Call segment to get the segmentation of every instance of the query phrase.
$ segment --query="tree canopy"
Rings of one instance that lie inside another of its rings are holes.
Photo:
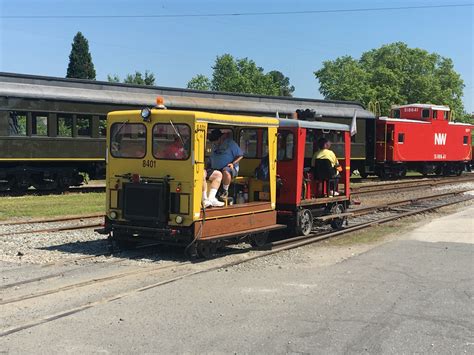
[[[201,74],[194,77],[189,81],[187,87],[191,89],[220,91],[266,95],[291,96],[295,88],[290,85],[290,79],[278,71],[272,71],[266,74],[263,68],[256,65],[254,61],[247,58],[235,58],[229,54],[225,54],[221,56],[217,56],[214,66],[212,67],[213,71],[212,78],[210,79]]]
[[[89,48],[88,40],[83,36],[81,32],[78,32],[75,36],[73,40],[72,47],[69,57],[69,61],[66,78],[71,78],[88,79],[95,80],[96,74],[92,60],[92,57]]]
[[[462,78],[454,69],[453,60],[418,48],[409,48],[404,42],[396,42],[363,53],[360,59],[356,59],[350,56],[344,56],[324,62],[322,68],[314,72],[320,84],[319,90],[326,99],[359,101],[368,107],[369,103],[380,105],[381,114],[387,115],[392,104],[427,103],[449,105],[457,118],[463,116],[464,109],[462,101],[464,84]]]
[[[133,84],[138,85],[142,85],[151,86],[155,85],[155,75],[147,70],[146,70],[144,74],[140,73],[142,72],[137,71],[136,70],[134,74],[127,74],[127,75],[123,81],[123,83]],[[114,74],[115,75],[108,75],[106,79],[110,82],[114,82],[119,83],[122,81],[118,75]]]

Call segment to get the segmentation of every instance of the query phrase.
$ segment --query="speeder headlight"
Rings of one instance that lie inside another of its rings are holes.
[[[151,118],[151,110],[148,108],[143,108],[141,111],[141,116],[143,120],[143,121],[150,122]]]
[[[178,225],[179,224],[183,223],[183,217],[179,215],[177,217],[176,215],[175,221]]]
[[[115,219],[119,216],[118,215],[116,211],[111,211],[110,213],[110,217],[111,219]]]

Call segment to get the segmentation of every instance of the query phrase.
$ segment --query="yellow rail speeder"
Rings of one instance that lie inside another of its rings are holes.
[[[183,245],[189,253],[205,257],[210,257],[221,244],[245,240],[258,245],[264,242],[269,231],[283,227],[276,223],[276,159],[278,119],[272,118],[207,113],[203,112],[146,108],[142,110],[110,112],[107,118],[108,125],[107,138],[106,207],[105,229],[101,232],[109,234],[111,239],[121,246],[141,241]],[[233,179],[229,192],[234,197],[245,189],[249,196],[247,202],[228,204],[223,207],[204,208],[202,201],[202,191],[209,145],[206,134],[215,128],[219,128],[237,142],[244,149],[244,157],[240,163],[239,177]],[[260,180],[254,177],[255,168],[268,156],[268,179]]]

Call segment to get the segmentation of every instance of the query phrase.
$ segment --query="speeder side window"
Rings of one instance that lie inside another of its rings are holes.
[[[257,158],[258,152],[258,135],[257,130],[253,129],[243,129],[240,131],[239,144],[241,149],[244,153],[244,158]]]
[[[119,123],[121,122],[112,124],[110,135],[110,151],[112,156],[118,158],[143,158],[146,153],[146,125],[139,123]]]
[[[158,123],[153,128],[153,156],[158,159],[169,160],[188,160],[190,153],[190,137],[191,133],[189,125],[184,124]]]
[[[293,133],[287,131],[283,131],[278,134],[278,141],[277,160],[279,161],[292,160],[294,155],[294,138]]]

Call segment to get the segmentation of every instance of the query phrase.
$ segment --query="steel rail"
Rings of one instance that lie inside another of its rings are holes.
[[[74,215],[60,217],[56,218],[42,218],[26,220],[11,221],[1,222],[0,226],[13,225],[35,224],[36,223],[47,223],[67,221],[84,219],[97,218],[104,217],[104,213],[96,213],[92,214]]]
[[[82,266],[66,270],[56,273],[44,275],[7,284],[0,286],[0,290],[4,290],[10,288],[28,284],[54,278],[62,276],[67,273],[84,267],[84,265],[80,265]],[[98,253],[93,255],[89,255],[71,259],[40,265],[43,267],[55,266],[73,263],[79,261],[101,257],[113,256],[114,252],[112,251],[102,253]],[[137,250],[145,249],[157,246],[162,246],[158,243],[152,243],[137,246],[133,248],[125,249],[120,249],[119,253],[120,252],[136,251]],[[107,263],[115,263],[123,261],[127,261],[131,259],[135,259],[149,254],[149,250],[144,253],[133,256],[121,257],[116,258],[114,261]],[[90,265],[95,265],[93,264],[87,264]]]
[[[80,225],[68,226],[51,228],[45,229],[41,229],[24,231],[10,232],[2,233],[1,232],[0,237],[3,237],[17,235],[31,234],[38,233],[49,233],[67,231],[93,228],[103,226],[103,224],[101,223],[95,223],[93,224],[88,224]]]
[[[460,179],[436,179],[421,181],[412,181],[393,183],[382,184],[378,184],[363,186],[351,189],[351,195],[358,195],[376,193],[382,193],[392,191],[415,189],[426,187],[431,187],[441,185],[448,185],[452,184],[470,182],[474,182],[473,176],[468,178]]]

